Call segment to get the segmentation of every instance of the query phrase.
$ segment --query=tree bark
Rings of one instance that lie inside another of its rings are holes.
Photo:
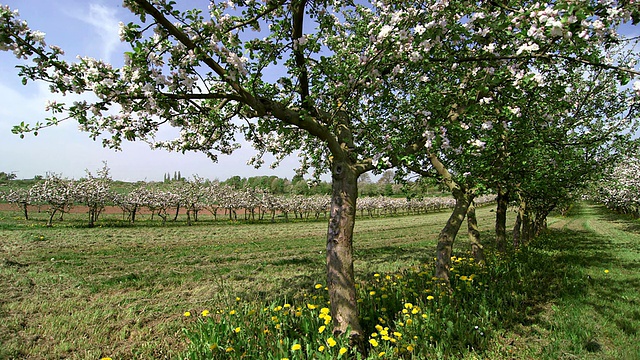
[[[499,252],[504,252],[506,249],[506,223],[507,213],[509,198],[509,194],[503,189],[499,185],[497,193],[496,221],[495,225],[496,241],[496,247]]]
[[[514,225],[513,232],[513,247],[517,249],[520,245],[521,241],[521,233],[522,217],[520,209],[517,213]]]
[[[355,221],[357,192],[357,180],[358,174],[348,161],[332,163],[332,189],[331,208],[327,238],[327,281],[335,335],[345,334],[350,330],[349,337],[357,343],[364,336],[359,322],[357,304],[353,263],[353,232]]]
[[[485,261],[483,249],[483,245],[481,244],[480,233],[477,222],[476,214],[475,209],[475,202],[471,200],[467,210],[468,235],[472,250],[472,255],[476,263],[483,266]]]
[[[456,201],[454,209],[445,226],[440,233],[438,237],[438,241],[436,251],[436,268],[435,277],[443,279],[449,283],[452,250],[455,239],[464,219],[471,201],[471,196],[465,192],[460,190],[452,192]]]
[[[444,183],[450,190],[456,202],[453,211],[446,224],[438,236],[438,241],[436,249],[436,262],[435,277],[443,279],[449,284],[452,250],[455,239],[465,217],[469,206],[473,198],[473,196],[466,188],[455,182],[445,165],[439,160],[435,154],[429,153],[428,157],[433,167],[442,178]]]

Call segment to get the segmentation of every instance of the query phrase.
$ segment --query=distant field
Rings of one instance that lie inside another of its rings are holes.
[[[114,358],[159,358],[175,354],[185,347],[185,339],[180,332],[183,325],[182,313],[187,310],[196,311],[226,303],[237,296],[247,300],[291,297],[324,280],[326,221],[303,221],[251,224],[222,221],[213,222],[208,215],[191,227],[180,221],[162,226],[145,215],[133,227],[121,221],[119,215],[109,215],[100,219],[95,229],[84,228],[86,214],[66,214],[63,222],[56,221],[51,229],[44,227],[46,213],[32,213],[33,220],[25,221],[19,212],[3,211],[0,215],[0,283],[3,289],[0,293],[0,358],[64,358],[79,359],[98,358],[106,354]],[[448,212],[430,215],[393,217],[370,219],[362,218],[357,220],[355,241],[357,274],[392,271],[433,258],[436,236],[448,217]],[[482,208],[478,213],[480,225],[486,230],[492,225],[494,214]],[[465,236],[461,236],[459,244],[465,249]]]

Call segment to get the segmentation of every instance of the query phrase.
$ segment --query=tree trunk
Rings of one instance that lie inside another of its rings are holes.
[[[506,223],[507,213],[509,198],[509,194],[500,187],[498,187],[497,196],[496,219],[495,227],[496,239],[496,247],[499,252],[504,252],[506,249]]]
[[[332,165],[332,188],[331,209],[327,237],[327,281],[334,327],[334,334],[339,335],[350,331],[349,335],[352,342],[359,343],[363,336],[363,332],[359,322],[357,305],[353,261],[353,231],[355,223],[358,175],[353,167],[347,161],[339,162],[335,161]]]
[[[28,204],[26,202],[22,202],[24,203],[21,203],[22,208],[25,219],[25,220],[29,220],[28,213]]]
[[[179,215],[180,207],[180,203],[178,203],[176,207],[176,210],[175,215],[173,221],[177,221],[178,215]]]
[[[518,211],[516,217],[513,230],[513,247],[517,249],[520,245],[521,241],[521,234],[522,220],[522,216],[520,211]]]
[[[483,248],[480,237],[480,232],[478,227],[475,209],[475,203],[472,199],[467,210],[468,235],[472,250],[472,255],[478,265],[483,265],[485,260],[484,255]]]
[[[443,279],[449,282],[450,269],[451,265],[451,259],[453,244],[464,219],[471,201],[471,196],[465,192],[457,190],[453,192],[453,194],[456,201],[455,204],[454,209],[445,226],[440,233],[438,237],[438,241],[436,251],[436,268],[435,277]]]

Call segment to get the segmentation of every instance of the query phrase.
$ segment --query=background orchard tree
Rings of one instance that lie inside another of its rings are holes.
[[[623,157],[609,172],[606,178],[593,184],[593,195],[594,199],[602,203],[609,208],[620,213],[631,214],[635,217],[640,217],[640,161],[637,156],[634,157]]]
[[[637,5],[624,2],[563,2],[525,4],[514,1],[493,3],[378,1],[376,13],[362,9],[362,17],[368,17],[370,26],[361,34],[385,34],[373,52],[360,56],[365,59],[384,54],[381,68],[385,78],[359,110],[370,117],[368,133],[373,144],[377,141],[380,160],[426,174],[435,170],[459,203],[439,237],[436,276],[447,279],[452,244],[475,192],[493,188],[500,184],[499,169],[511,165],[497,163],[503,143],[503,128],[507,130],[522,119],[521,111],[532,102],[541,109],[571,92],[578,93],[583,90],[563,74],[577,72],[577,76],[592,69],[604,70],[620,87],[628,84],[640,73],[636,68],[638,52],[612,54],[607,51],[616,45],[629,45],[617,32],[617,28],[624,22],[638,23],[640,15]],[[564,92],[557,98],[528,98],[528,89],[547,86]],[[633,82],[634,93],[622,96],[632,108],[640,92],[640,79]],[[514,142],[509,152],[532,145]],[[545,121],[545,117],[536,117],[531,121]],[[568,125],[563,131],[575,131]],[[566,115],[560,111],[552,116]],[[625,126],[621,132],[634,128]]]
[[[34,184],[30,191],[35,202],[47,205],[48,207],[49,218],[47,222],[47,226],[52,226],[55,214],[60,213],[61,220],[64,212],[70,210],[73,205],[75,197],[73,182],[72,180],[65,179],[60,175],[49,173],[44,181]]]
[[[90,171],[86,170],[86,177],[77,181],[73,182],[73,191],[75,196],[74,201],[88,206],[89,220],[88,226],[93,227],[99,216],[104,209],[107,203],[113,203],[113,195],[110,189],[112,181],[109,172],[110,170],[105,161],[102,169],[98,170],[95,177]]]
[[[22,212],[25,218],[25,220],[29,220],[28,209],[29,205],[31,205],[33,198],[32,192],[30,189],[20,188],[10,189],[6,192],[0,192],[0,200],[3,201],[18,205]]]

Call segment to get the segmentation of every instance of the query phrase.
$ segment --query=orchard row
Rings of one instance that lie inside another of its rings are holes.
[[[65,179],[57,175],[52,175],[28,188],[11,188],[0,193],[0,200],[19,206],[27,220],[29,206],[36,205],[45,206],[49,215],[48,225],[52,225],[55,214],[62,214],[70,211],[73,206],[82,205],[88,207],[89,225],[93,227],[99,216],[107,206],[118,206],[130,222],[135,222],[137,214],[146,209],[161,219],[163,223],[172,218],[176,220],[181,209],[186,212],[187,224],[197,220],[198,215],[202,210],[209,211],[217,220],[219,215],[226,215],[231,220],[238,220],[238,214],[246,220],[266,220],[275,221],[277,216],[288,220],[290,215],[302,219],[327,217],[331,199],[329,195],[275,195],[266,190],[257,188],[248,188],[237,190],[230,186],[206,180],[196,176],[188,180],[164,184],[142,183],[128,191],[118,192],[112,189],[112,181],[108,176],[108,169],[104,168],[96,178],[90,174],[85,178],[78,180]],[[455,201],[452,197],[429,197],[418,199],[379,197],[362,197],[357,202],[357,211],[364,216],[375,216],[425,213],[453,208]],[[476,203],[481,204],[493,201],[494,196],[483,196],[476,199]]]

